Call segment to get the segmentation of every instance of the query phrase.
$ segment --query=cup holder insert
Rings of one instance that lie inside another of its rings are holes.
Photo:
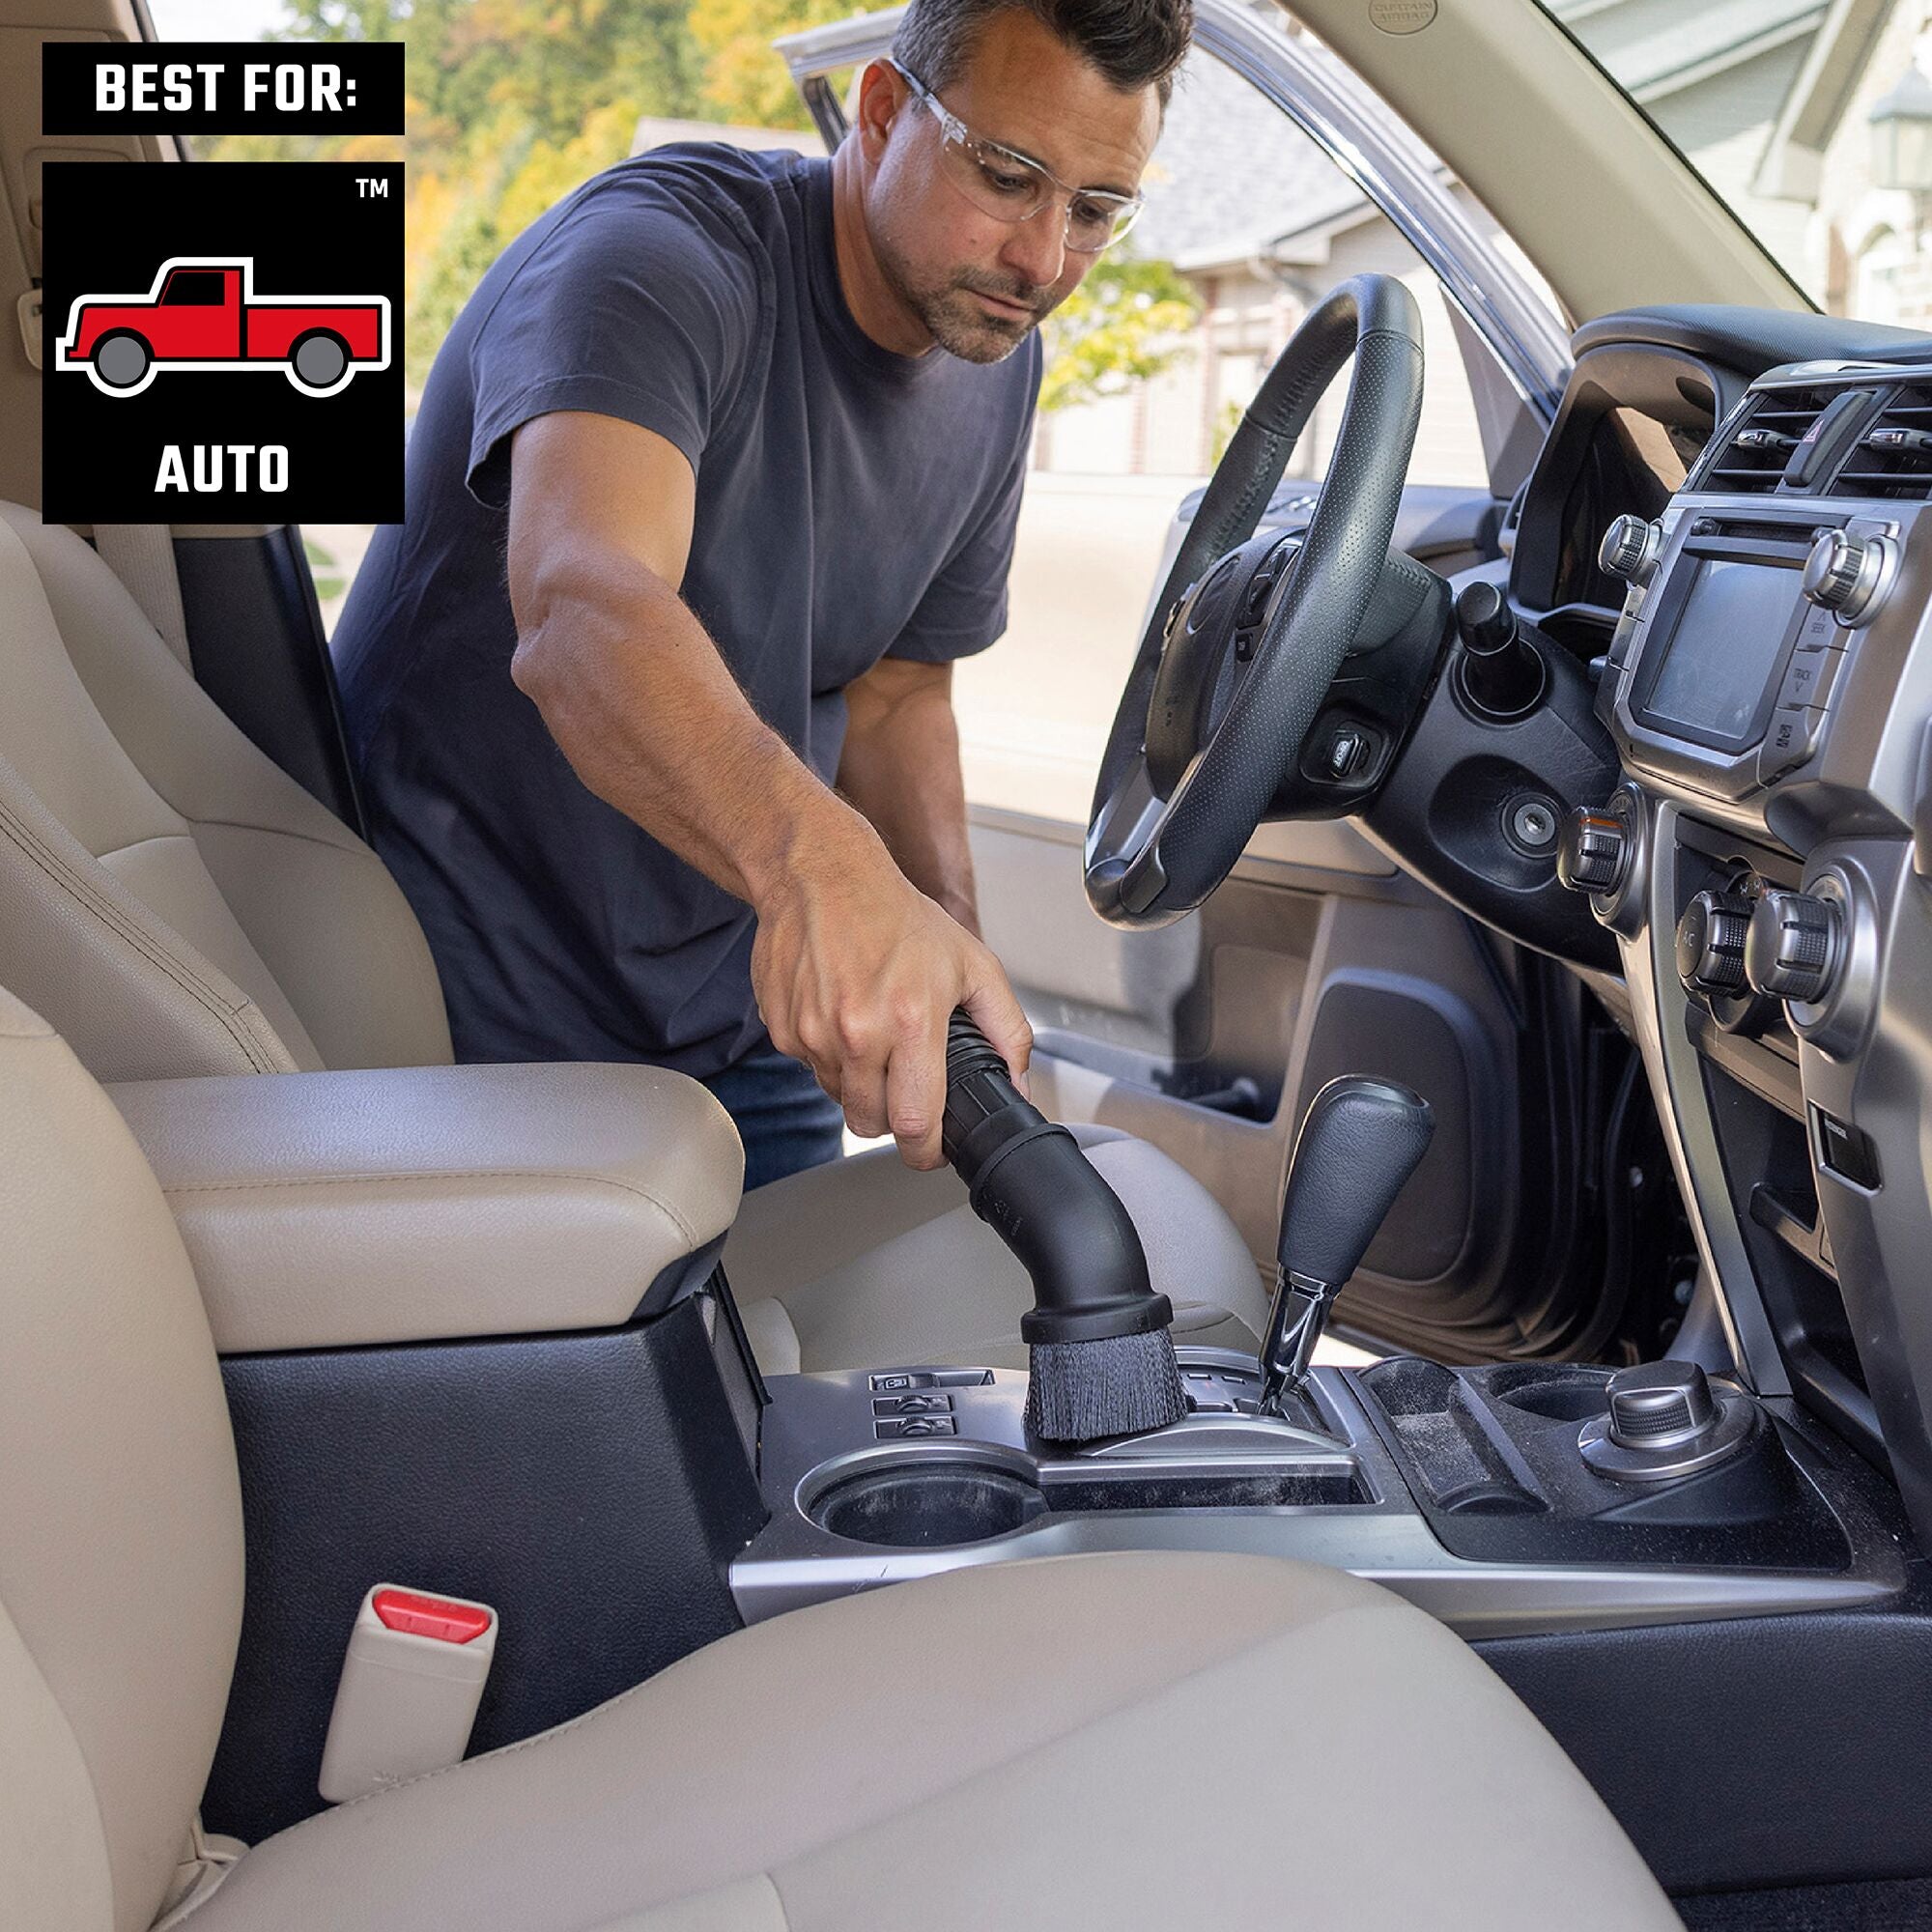
[[[1261,1509],[1371,1504],[1376,1498],[1353,1470],[1275,1468],[1221,1472],[1118,1471],[1055,1477],[1043,1487],[1006,1467],[970,1461],[906,1460],[843,1475],[805,1502],[806,1515],[818,1526],[838,1538],[888,1548],[937,1548],[977,1543],[1012,1533],[1046,1515],[1128,1510]]]
[[[1512,1407],[1548,1420],[1565,1423],[1580,1423],[1606,1412],[1607,1401],[1601,1383],[1564,1382],[1523,1389],[1500,1398]]]
[[[1015,1531],[1046,1512],[1047,1503],[1039,1488],[1014,1473],[993,1465],[950,1462],[930,1464],[897,1463],[863,1470],[836,1482],[815,1498],[807,1511],[811,1520],[836,1537],[889,1548],[934,1548],[980,1542]]]

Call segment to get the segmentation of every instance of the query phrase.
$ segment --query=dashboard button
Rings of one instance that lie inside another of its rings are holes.
[[[1733,994],[1746,985],[1745,952],[1751,910],[1749,902],[1739,895],[1705,890],[1695,895],[1687,906],[1677,928],[1675,951],[1678,975],[1688,989],[1708,994]]]
[[[1598,894],[1613,893],[1622,881],[1630,858],[1630,828],[1618,814],[1577,807],[1569,811],[1559,831],[1555,868],[1560,882],[1571,890]]]
[[[1750,918],[1745,954],[1747,974],[1754,989],[1769,996],[1804,1004],[1816,1003],[1830,988],[1838,970],[1843,922],[1838,907],[1824,897],[1800,892],[1773,891],[1762,895]]]
[[[1760,784],[1767,784],[1810,759],[1823,736],[1826,715],[1821,708],[1811,706],[1782,707],[1774,713],[1759,753],[1757,772]]]
[[[1810,653],[1825,650],[1841,652],[1847,640],[1847,635],[1829,611],[1817,605],[1807,605],[1804,620],[1800,629],[1796,642],[1796,652]]]
[[[1827,702],[1844,659],[1842,652],[1810,651],[1794,653],[1784,675],[1777,700],[1780,707],[1822,706]]]

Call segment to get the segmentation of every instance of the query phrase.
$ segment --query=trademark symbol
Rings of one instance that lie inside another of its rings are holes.
[[[359,197],[387,197],[389,186],[388,181],[384,178],[356,177],[356,185]]]

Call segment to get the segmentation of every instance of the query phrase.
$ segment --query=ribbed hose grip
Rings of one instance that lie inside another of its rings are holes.
[[[1172,1322],[1172,1304],[1151,1287],[1142,1241],[1123,1206],[1065,1127],[1047,1121],[1017,1090],[1003,1059],[968,1014],[956,1009],[948,1024],[947,1090],[942,1127],[942,1150],[967,1187],[973,1211],[995,1231],[1025,1267],[1035,1289],[1035,1307],[1021,1319],[1020,1333],[1027,1344],[1094,1341],[1151,1332]]]

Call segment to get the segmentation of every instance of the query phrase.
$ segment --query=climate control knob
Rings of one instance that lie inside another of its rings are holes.
[[[1752,911],[1748,901],[1737,895],[1706,890],[1693,895],[1678,923],[1675,946],[1678,975],[1687,988],[1709,995],[1731,995],[1744,989],[1747,983],[1746,948]]]
[[[1630,860],[1631,835],[1625,820],[1610,813],[1577,806],[1566,815],[1558,835],[1556,871],[1560,883],[1573,890],[1600,895],[1612,893],[1622,881]]]
[[[1763,995],[1813,1005],[1827,993],[1837,972],[1843,921],[1836,905],[1822,897],[1803,893],[1775,891],[1764,894],[1751,915],[1745,952],[1746,972],[1751,985]]]
[[[1860,619],[1872,606],[1885,560],[1884,539],[1854,535],[1843,529],[1827,530],[1815,540],[1802,575],[1803,595],[1848,625]]]
[[[1599,549],[1599,565],[1607,573],[1630,582],[1639,582],[1648,572],[1662,548],[1662,532],[1659,524],[1625,513],[1614,519],[1605,532]]]

